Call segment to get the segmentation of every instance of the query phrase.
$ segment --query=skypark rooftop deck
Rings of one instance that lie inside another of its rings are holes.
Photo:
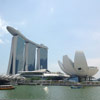
[[[35,45],[39,48],[47,48],[48,50],[48,47],[43,45],[44,44],[40,44],[40,45],[28,39],[22,34],[21,33],[21,32],[15,29],[10,26],[7,26],[7,30],[14,36],[18,35],[22,37],[24,39],[26,43],[31,43]]]

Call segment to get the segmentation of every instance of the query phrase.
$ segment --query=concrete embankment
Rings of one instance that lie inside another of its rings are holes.
[[[70,86],[74,85],[75,86],[100,86],[100,82],[79,82],[81,83],[77,82],[70,82],[66,81],[66,82],[61,80],[57,81],[59,80],[35,80],[33,81],[29,82],[31,81],[19,82],[18,81],[18,85],[37,85],[50,86]]]

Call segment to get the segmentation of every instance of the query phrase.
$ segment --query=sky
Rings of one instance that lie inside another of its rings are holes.
[[[0,0],[0,74],[5,74],[7,71],[10,53],[12,36],[9,33],[6,29],[7,25],[11,26],[19,30],[24,36],[33,41],[39,44],[43,44],[47,46],[49,48],[48,51],[48,69],[51,71],[56,72],[61,71],[61,70],[58,64],[58,60],[62,61],[63,54],[64,55],[68,55],[74,62],[74,59],[75,51],[79,50],[84,52],[89,66],[97,66],[99,70],[100,68],[100,0]],[[100,70],[95,76],[96,78],[100,78]]]

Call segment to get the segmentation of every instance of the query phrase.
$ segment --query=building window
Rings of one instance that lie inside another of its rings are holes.
[[[78,68],[78,70],[82,70],[82,68]]]

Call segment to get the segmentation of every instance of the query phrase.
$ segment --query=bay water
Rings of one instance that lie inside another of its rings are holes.
[[[25,100],[23,99],[30,100],[100,100],[100,87],[86,87],[79,89],[71,89],[70,87],[64,86],[40,86],[24,85],[18,85],[20,86],[15,86],[17,87],[13,90],[0,90],[0,100],[4,99],[21,100]]]

